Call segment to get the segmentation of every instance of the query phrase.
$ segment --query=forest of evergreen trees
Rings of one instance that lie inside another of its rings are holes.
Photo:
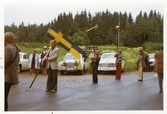
[[[78,45],[89,45],[93,43],[95,44],[93,45],[117,45],[118,31],[116,28],[117,24],[118,26],[118,21],[120,21],[120,45],[122,46],[133,47],[137,47],[142,45],[143,43],[148,42],[156,42],[163,43],[163,16],[158,12],[151,10],[149,14],[145,12],[140,11],[138,16],[134,19],[132,17],[131,13],[127,14],[126,12],[122,13],[118,13],[118,12],[111,13],[107,10],[102,12],[98,12],[93,15],[85,10],[75,15],[69,12],[68,14],[64,13],[59,14],[57,18],[56,16],[52,21],[45,25],[42,24],[38,25],[34,24],[30,24],[27,26],[25,26],[23,21],[19,26],[16,26],[14,22],[11,26],[7,25],[5,27],[5,32],[9,31],[14,33],[19,39],[19,42],[48,42],[50,39],[46,36],[45,35],[50,26],[52,25],[60,31],[71,40]],[[85,31],[90,28],[94,26],[94,25],[98,24],[98,29],[95,29],[90,31],[86,33]]]

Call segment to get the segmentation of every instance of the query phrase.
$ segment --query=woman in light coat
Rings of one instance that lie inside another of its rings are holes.
[[[33,52],[29,57],[28,63],[28,67],[31,69],[32,75],[35,75],[35,69],[37,69],[39,64],[39,57],[37,53],[36,55],[36,50],[33,50]]]

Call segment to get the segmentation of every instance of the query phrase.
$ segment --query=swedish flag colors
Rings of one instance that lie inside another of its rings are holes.
[[[48,37],[54,40],[61,46],[69,52],[79,60],[79,64],[78,69],[81,69],[80,60],[80,55],[81,53],[84,58],[84,61],[86,61],[86,56],[85,52],[70,40],[59,31],[54,27],[52,25],[48,30],[46,34]]]

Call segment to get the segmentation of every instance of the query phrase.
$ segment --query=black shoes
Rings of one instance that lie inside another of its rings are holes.
[[[142,81],[144,80],[139,80],[138,78],[138,81]]]

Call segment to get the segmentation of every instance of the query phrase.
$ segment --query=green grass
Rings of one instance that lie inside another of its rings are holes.
[[[137,66],[136,65],[138,53],[139,49],[141,49],[141,47],[136,48],[120,47],[120,48],[122,51],[122,53],[124,57],[124,59],[126,63],[125,68],[125,72],[135,71],[137,70]],[[23,42],[25,43],[19,43],[18,45],[22,47],[21,50],[21,52],[25,52],[29,54],[30,54],[34,51],[32,50],[36,50],[39,55],[42,51],[43,50],[43,46],[45,46],[45,44],[48,48],[49,47],[49,43],[39,43],[37,42],[27,43]],[[98,46],[98,49],[102,51],[102,55],[104,53],[110,52],[114,52],[115,53],[117,49],[117,46],[109,45],[105,45],[101,46]],[[57,47],[60,49],[60,53],[58,61],[61,61],[65,55],[67,53],[68,53],[66,50],[58,45]],[[80,46],[81,49],[84,49],[85,46]],[[89,64],[87,59],[88,67],[89,70]]]

